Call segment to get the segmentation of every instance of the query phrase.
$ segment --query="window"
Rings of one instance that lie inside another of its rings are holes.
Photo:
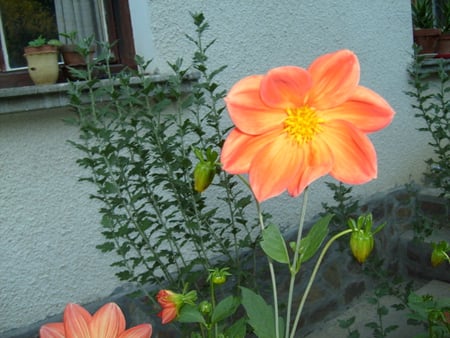
[[[135,67],[134,58],[135,54],[128,0],[24,0],[18,1],[0,0],[0,88],[32,85],[26,66],[26,62],[23,56],[23,49],[29,41],[34,39],[41,35],[48,39],[53,38],[58,38],[64,42],[64,38],[59,37],[58,32],[66,32],[77,31],[79,37],[86,37],[94,34],[97,40],[117,42],[113,49],[114,59],[112,66],[112,71],[121,70],[124,66]]]

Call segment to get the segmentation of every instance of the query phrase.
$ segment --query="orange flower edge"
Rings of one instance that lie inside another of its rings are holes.
[[[49,323],[42,326],[40,330],[40,338],[132,338],[151,338],[152,328],[150,324],[142,324],[131,329],[125,330],[125,319],[123,314],[119,307],[114,303],[108,303],[101,307],[93,316],[86,310],[78,304],[69,303],[64,310],[63,323]]]
[[[158,313],[158,317],[160,317],[162,321],[162,324],[171,323],[178,315],[179,309],[181,306],[182,302],[179,295],[169,290],[160,290],[156,297],[158,302],[163,309]]]
[[[366,134],[381,130],[393,120],[394,111],[382,97],[369,89],[359,85],[360,68],[356,54],[346,49],[318,57],[307,69],[291,66],[274,68],[265,75],[256,75],[247,77],[239,81],[231,88],[225,100],[231,118],[235,126],[227,138],[222,149],[221,160],[224,170],[232,174],[248,174],[251,187],[258,201],[262,201],[280,194],[286,189],[291,196],[297,196],[311,183],[324,175],[329,174],[338,180],[350,184],[363,184],[377,177],[377,158],[375,150]]]

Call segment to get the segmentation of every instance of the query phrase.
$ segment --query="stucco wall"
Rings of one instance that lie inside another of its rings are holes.
[[[184,37],[185,33],[194,33],[189,12],[203,11],[211,26],[209,37],[218,39],[210,53],[212,68],[225,64],[229,66],[221,75],[221,80],[227,88],[246,75],[265,72],[272,67],[289,64],[307,66],[317,55],[343,48],[353,49],[360,58],[362,73],[360,83],[375,90],[389,101],[397,113],[392,126],[371,137],[379,154],[379,179],[355,189],[355,193],[363,198],[380,191],[384,191],[413,179],[419,180],[424,169],[423,159],[428,156],[425,136],[415,131],[418,122],[413,116],[409,99],[403,92],[407,89],[406,67],[410,59],[410,48],[412,43],[409,0],[397,1],[378,0],[359,2],[352,0],[327,1],[305,0],[260,0],[246,1],[192,0],[188,1],[166,0],[133,1],[132,12],[135,30],[147,30],[150,34],[134,33],[137,51],[147,58],[154,57],[154,68],[162,72],[167,71],[166,60],[174,61],[179,55],[188,58],[193,48]],[[61,120],[71,114],[61,110],[0,116],[0,332],[29,324],[61,311],[67,302],[86,302],[107,296],[119,285],[109,264],[112,259],[95,249],[95,245],[102,242],[96,204],[87,198],[91,187],[76,180],[83,174],[75,163],[78,153],[64,141],[76,137],[76,130],[64,124]],[[297,222],[299,200],[284,196],[264,203],[274,211],[275,220],[282,219],[281,226],[286,227]],[[330,200],[330,194],[319,182],[312,186],[310,216],[320,211],[320,201]]]

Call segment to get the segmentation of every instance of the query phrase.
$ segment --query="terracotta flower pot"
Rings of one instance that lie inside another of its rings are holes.
[[[430,28],[432,29],[415,29],[413,35],[414,39],[414,43],[415,43],[421,47],[420,54],[424,54],[435,53],[436,51],[437,44],[441,31],[438,29]]]
[[[71,80],[75,80],[79,79],[73,72],[73,70],[86,70],[87,61],[92,61],[94,57],[95,50],[95,46],[90,46],[89,53],[86,57],[79,52],[76,45],[72,44],[67,44],[62,46],[61,47],[61,52],[63,60],[65,65],[63,68],[63,73],[67,79]]]
[[[38,85],[43,84],[52,84],[56,83],[59,74],[58,55],[58,47],[49,45],[45,45],[40,47],[34,47],[28,46],[24,48],[24,56],[27,61],[29,74],[33,82]]]
[[[77,50],[76,45],[75,45],[67,44],[69,45],[65,45],[61,46],[61,52],[63,59],[64,63],[69,66],[73,66],[86,65],[86,61],[87,61],[84,56],[80,54]],[[92,60],[94,55],[95,50],[95,46],[91,46],[91,47],[89,51],[89,57],[88,55],[89,60]]]
[[[439,56],[446,57],[450,57],[450,33],[445,33],[440,36],[438,40],[437,48],[438,58]]]

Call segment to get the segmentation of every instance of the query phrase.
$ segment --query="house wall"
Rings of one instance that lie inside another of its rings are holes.
[[[186,1],[166,0],[130,1],[136,48],[146,59],[153,58],[153,71],[163,73],[168,71],[166,60],[173,61],[180,56],[186,57],[186,64],[193,49],[184,37],[185,33],[194,34],[189,12],[203,11],[211,27],[207,36],[218,39],[210,51],[211,69],[227,63],[228,67],[219,77],[226,89],[243,76],[265,72],[272,67],[290,64],[306,67],[314,58],[324,53],[343,48],[352,49],[359,56],[361,64],[361,84],[371,88],[387,99],[397,112],[392,125],[371,137],[378,152],[379,162],[379,179],[354,189],[355,195],[365,199],[373,194],[391,189],[412,179],[419,181],[425,168],[423,161],[429,154],[425,135],[417,132],[418,121],[414,118],[409,99],[404,93],[407,88],[407,68],[410,58],[412,39],[409,0],[397,1],[374,0],[359,3],[352,0],[328,1],[304,0],[256,0],[242,1],[196,0]],[[97,251],[94,246],[102,242],[96,203],[87,198],[93,187],[77,181],[84,173],[75,163],[80,154],[65,141],[77,137],[77,130],[61,121],[72,115],[68,109],[59,109],[0,115],[0,277],[0,333],[44,319],[48,316],[61,312],[67,302],[85,303],[106,297],[120,284],[109,265],[114,259]],[[299,200],[283,196],[264,203],[284,229],[297,222]],[[331,193],[319,183],[312,184],[309,216],[315,215],[320,209],[321,202],[330,200]]]

